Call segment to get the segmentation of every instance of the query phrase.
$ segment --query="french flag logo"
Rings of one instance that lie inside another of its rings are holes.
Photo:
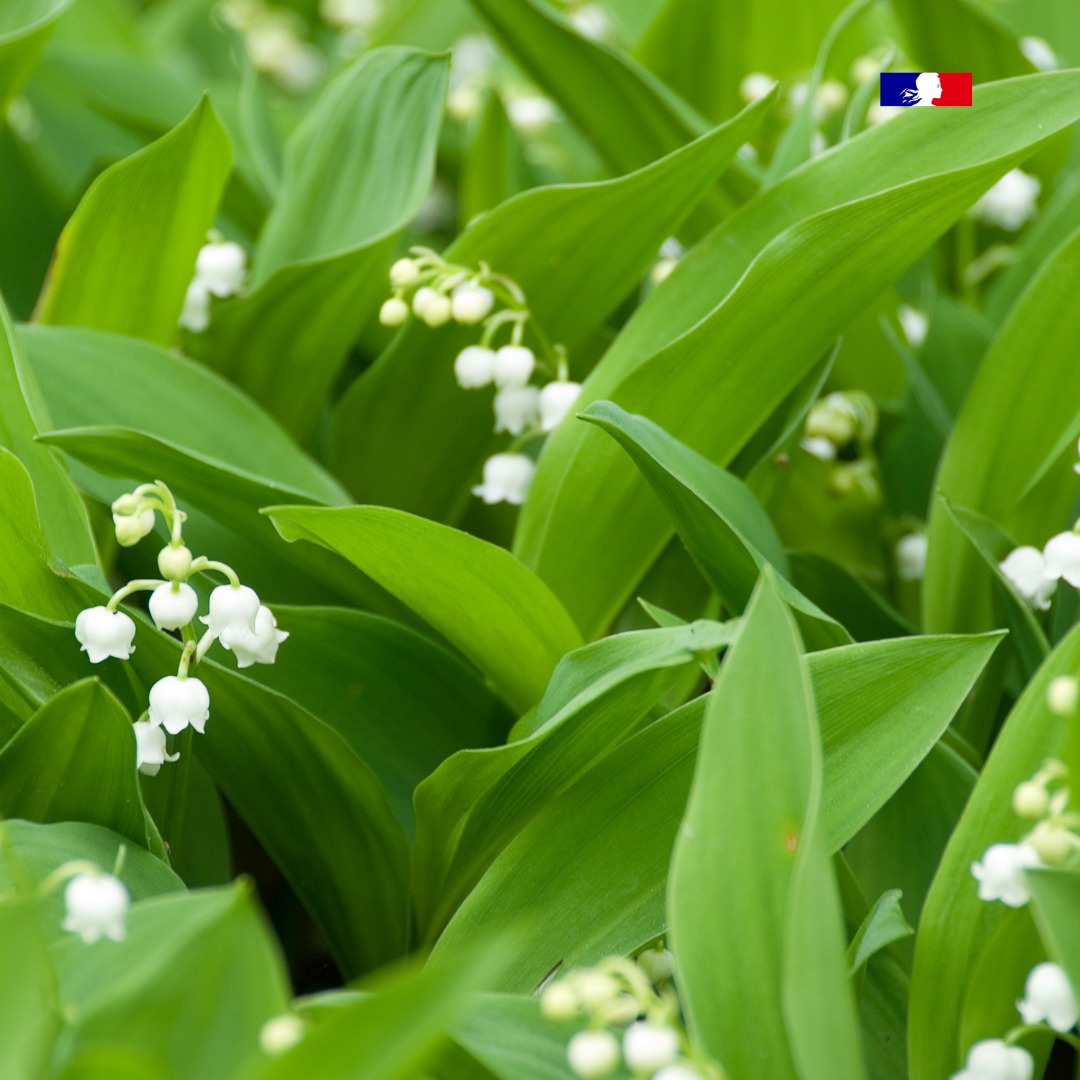
[[[880,78],[880,105],[892,106],[972,106],[972,72],[882,72]]]

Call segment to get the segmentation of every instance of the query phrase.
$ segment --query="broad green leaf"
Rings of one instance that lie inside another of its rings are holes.
[[[936,481],[939,492],[952,504],[986,516],[1021,542],[1041,547],[1050,536],[1064,527],[1075,496],[1075,477],[1065,460],[1075,457],[1075,440],[1080,421],[1080,381],[1075,378],[1075,342],[1080,329],[1080,312],[1071,301],[1080,268],[1080,231],[1076,231],[1059,246],[1013,307],[979,369],[943,457]],[[923,593],[926,628],[936,631],[987,628],[991,623],[991,572],[939,501],[932,508],[929,527],[929,547]]]
[[[3,957],[6,976],[0,988],[0,1068],[7,1080],[36,1080],[43,1075],[60,1022],[57,1004],[55,977],[44,940],[37,924],[37,904],[30,898],[6,895],[0,898],[0,953]]]
[[[1060,643],[1030,683],[1004,725],[944,855],[923,910],[917,937],[911,988],[909,1050],[912,1080],[942,1080],[959,1064],[965,1048],[960,1046],[959,1027],[964,998],[974,962],[1010,910],[1001,903],[980,901],[970,867],[993,843],[1017,841],[1029,828],[1012,810],[1012,794],[1017,784],[1031,777],[1047,758],[1062,756],[1066,734],[1060,717],[1051,712],[1046,702],[1047,685],[1059,674],[1072,673],[1080,666],[1080,630],[1075,630]]]
[[[51,422],[45,409],[43,397],[16,341],[13,326],[6,307],[0,298],[0,448],[5,448],[20,459],[29,474],[37,504],[36,515],[40,520],[45,539],[40,548],[70,566],[95,563],[98,557],[85,510],[63,468],[52,451],[34,442],[39,431],[50,429]],[[0,490],[10,491],[10,483],[4,482]]]
[[[472,267],[483,262],[514,279],[525,292],[532,317],[549,342],[565,344],[572,360],[585,339],[637,285],[661,246],[759,124],[765,108],[759,103],[712,132],[629,175],[607,181],[540,188],[512,198],[475,222],[444,252],[448,261]],[[329,463],[359,500],[399,507],[443,519],[459,512],[482,460],[493,446],[491,392],[463,392],[453,377],[453,358],[461,348],[478,340],[477,328],[429,329],[414,320],[369,371],[356,380],[335,411],[328,447]]]
[[[0,11],[0,108],[5,108],[32,73],[42,49],[53,31],[56,21],[70,5],[73,0],[10,0]]]
[[[561,791],[598,760],[636,730],[684,670],[729,643],[733,632],[730,626],[702,621],[678,627],[641,631],[613,636],[569,653],[559,663],[526,731],[508,745],[482,750],[466,750],[447,759],[416,791],[419,827],[414,867],[414,899],[423,936],[435,936],[460,902],[511,838]]]
[[[1080,935],[1077,918],[1080,907],[1080,876],[1075,871],[1059,870],[1041,870],[1030,873],[1028,879],[1034,899],[1034,912],[1041,934],[1052,957],[1063,966],[1073,986],[1080,984]]]
[[[415,631],[379,616],[344,609],[284,607],[274,606],[279,625],[291,634],[287,647],[280,650],[275,665],[252,669],[253,678],[287,696],[339,732],[380,777],[393,809],[411,835],[414,830],[413,793],[418,784],[458,749],[490,744],[506,729],[510,718],[494,696],[459,658]]]
[[[371,986],[373,992],[354,1004],[344,1004],[290,1051],[251,1075],[251,1080],[291,1080],[299,1076],[318,1077],[322,1080],[412,1080],[434,1055],[451,1026],[473,1006],[472,992],[496,981],[509,956],[506,940],[474,944],[468,952],[457,956],[452,963],[430,964],[418,972],[402,971]]]
[[[179,1080],[229,1080],[247,1063],[262,1055],[257,1041],[263,1024],[287,1009],[288,989],[284,965],[255,901],[251,884],[239,883],[226,889],[159,897],[134,905],[126,916],[126,939],[89,947],[71,936],[52,950],[59,974],[61,1006],[71,1019],[59,1038],[54,1062],[61,1067],[89,1048],[121,1046],[147,1054]]]
[[[1061,72],[979,87],[973,112],[905,113],[905,123],[877,126],[811,162],[744,207],[694,250],[641,306],[585,384],[580,405],[606,397],[628,411],[642,413],[712,462],[727,464],[851,321],[991,184],[1042,140],[1080,116],[1080,74]],[[556,431],[545,446],[518,528],[515,550],[560,596],[587,637],[604,628],[669,538],[670,530],[643,495],[647,485],[615,446],[585,426],[568,423]]]
[[[0,812],[4,817],[23,818],[45,824],[67,821],[82,821],[106,827],[144,847],[148,846],[147,830],[137,784],[135,739],[129,715],[113,694],[98,680],[90,678],[72,685],[48,700],[21,728],[0,752]]]
[[[707,702],[689,800],[673,852],[667,891],[669,939],[677,960],[679,988],[697,1042],[734,1078],[863,1076],[855,1018],[845,964],[840,907],[818,820],[822,753],[812,693],[797,629],[770,572],[765,571]],[[745,1016],[753,1015],[755,1036],[747,1039]],[[831,1055],[831,1073],[823,1072],[823,1051]]]
[[[796,590],[788,581],[790,570],[779,539],[764,509],[742,481],[689,449],[644,417],[631,415],[609,402],[594,402],[581,416],[614,437],[639,468],[673,520],[676,529],[700,569],[727,609],[738,613],[746,606],[761,571],[767,564],[774,568],[781,597],[792,607],[811,648],[848,644],[853,639],[844,629]]]
[[[500,989],[531,992],[555,964],[590,963],[612,953],[625,953],[661,936],[665,930],[664,891],[671,851],[691,783],[705,698],[680,708],[626,741],[547,807],[510,843],[461,907],[436,946],[436,953],[455,950],[477,933],[525,918],[534,934],[499,984]],[[822,811],[830,850],[839,849],[901,784],[942,733],[972,687],[1000,637],[975,638],[911,638],[839,648],[811,654],[808,660],[822,733],[824,778]]]
[[[487,94],[467,136],[458,185],[458,218],[464,228],[476,217],[491,210],[509,198],[536,185],[520,139],[511,123],[501,96],[492,88]]]
[[[120,835],[98,825],[74,821],[51,824],[40,824],[22,820],[7,820],[0,825],[0,892],[10,892],[22,886],[37,887],[63,864],[78,860],[86,860],[109,872],[115,872],[127,889],[132,899],[137,901],[164,894],[184,891],[184,884],[164,862]],[[51,941],[66,935],[61,926],[65,909],[61,888],[39,901],[39,923],[46,940]]]
[[[366,506],[329,509],[277,506],[267,511],[285,540],[304,539],[337,552],[410,607],[470,659],[491,681],[512,707],[523,712],[539,700],[559,658],[582,642],[568,615],[546,587],[507,551],[449,527],[385,507]]]
[[[189,340],[189,348],[241,386],[296,434],[309,437],[348,350],[388,290],[384,275],[398,234],[418,210],[430,184],[446,86],[448,58],[396,47],[366,52],[330,84],[288,142],[281,192],[260,238],[253,260],[254,289],[249,295],[214,306],[209,333]]]
[[[143,150],[106,170],[89,189],[61,236],[51,274],[39,303],[41,321],[58,325],[79,325],[126,334],[165,344],[176,338],[177,324],[198,251],[214,219],[231,163],[231,143],[206,98],[179,126]]]
[[[914,928],[907,922],[901,906],[902,892],[898,888],[882,893],[866,917],[849,946],[847,955],[850,974],[855,975],[865,967],[873,955],[892,944],[914,934]]]

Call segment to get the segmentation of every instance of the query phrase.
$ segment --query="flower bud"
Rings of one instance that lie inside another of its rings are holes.
[[[194,590],[187,584],[175,582],[158,586],[151,594],[148,606],[150,614],[156,626],[162,630],[177,630],[191,622],[198,610],[198,597]]]
[[[426,299],[422,306],[422,310],[417,313],[423,322],[431,328],[438,328],[449,322],[452,314],[452,304],[448,297],[440,293],[435,292],[432,296]],[[413,311],[416,311],[415,302]]]
[[[390,327],[400,326],[407,320],[409,309],[405,301],[399,297],[390,297],[381,305],[379,313],[379,322],[383,325]]]
[[[637,962],[651,982],[655,985],[659,985],[671,979],[674,975],[675,966],[673,954],[668,950],[663,948],[647,949],[636,958]]]
[[[494,378],[495,358],[494,350],[481,346],[476,345],[466,347],[456,357],[454,365],[455,377],[459,386],[465,389],[481,388],[490,384]]]
[[[619,1049],[617,1041],[612,1033],[604,1030],[580,1032],[570,1040],[567,1052],[568,1061],[573,1072],[584,1080],[605,1077],[614,1071],[619,1062]]]
[[[130,547],[136,544],[153,530],[155,521],[154,510],[147,509],[142,512],[130,515],[113,514],[117,542],[120,546]]]
[[[162,549],[158,556],[158,563],[159,571],[164,578],[171,581],[182,581],[189,575],[192,562],[192,553],[185,545],[170,545]]]
[[[1060,716],[1067,717],[1075,711],[1080,700],[1080,683],[1075,676],[1064,675],[1054,678],[1049,685],[1047,693],[1047,703],[1052,712]]]
[[[624,1036],[623,1053],[626,1063],[632,1071],[652,1073],[667,1065],[674,1063],[679,1056],[680,1044],[677,1032],[669,1026],[656,1024],[645,1021],[639,1021],[628,1028]]]
[[[909,305],[901,305],[898,310],[898,318],[907,341],[914,349],[922,346],[926,339],[928,331],[928,319],[925,313]]]
[[[547,987],[541,996],[540,1003],[541,1013],[550,1020],[559,1021],[571,1019],[576,1016],[579,1010],[578,996],[570,984],[565,981],[559,981]]]
[[[134,494],[126,493],[116,499],[111,506],[111,511],[115,514],[119,514],[123,516],[130,516],[139,511],[140,501]]]
[[[906,534],[897,543],[895,551],[898,577],[903,581],[919,581],[924,577],[926,561],[928,550],[928,538],[925,533],[913,533]]]
[[[1026,781],[1019,784],[1014,791],[1012,803],[1015,813],[1022,818],[1036,820],[1045,816],[1049,808],[1049,795],[1044,785],[1034,781]]]
[[[508,345],[500,348],[496,353],[494,373],[494,380],[497,387],[501,389],[512,387],[523,387],[528,383],[535,366],[535,355],[528,347],[517,345]]]
[[[612,976],[604,972],[593,970],[587,970],[580,973],[577,979],[576,988],[579,998],[585,1007],[589,1009],[594,1009],[606,1004],[619,993],[619,984]]]
[[[751,103],[767,96],[776,84],[775,80],[765,73],[755,72],[746,75],[739,84],[739,94],[743,101]]]
[[[416,316],[421,317],[426,306],[433,299],[440,295],[437,291],[429,286],[423,286],[414,293],[412,300],[412,311]]]
[[[166,676],[152,686],[149,693],[149,723],[163,727],[171,734],[177,734],[189,726],[201,733],[205,733],[205,724],[209,717],[209,694],[204,684],[199,679],[192,677],[182,679],[176,676]]]
[[[455,288],[451,300],[452,316],[457,323],[471,325],[481,322],[491,311],[494,305],[494,295],[489,289],[474,282],[465,282]]]
[[[1050,866],[1060,866],[1077,846],[1075,838],[1067,827],[1054,821],[1047,820],[1039,823],[1028,838],[1028,842],[1042,860]]]
[[[260,1046],[264,1053],[270,1056],[277,1056],[288,1050],[303,1038],[304,1022],[297,1016],[290,1014],[273,1018],[263,1025],[259,1037]]]
[[[111,611],[102,605],[79,612],[75,624],[75,635],[81,646],[81,650],[86,652],[91,663],[98,663],[110,657],[124,660],[129,659],[134,650],[133,641],[136,630],[135,622],[123,612]]]
[[[419,266],[412,258],[404,257],[395,261],[390,268],[389,274],[390,282],[394,288],[403,289],[411,288],[420,282],[422,274]]]
[[[81,873],[71,879],[65,890],[64,896],[66,915],[62,925],[64,930],[78,934],[86,944],[92,944],[104,936],[114,941],[122,941],[125,936],[125,919],[130,903],[129,895],[124,885],[114,876],[102,873]]]

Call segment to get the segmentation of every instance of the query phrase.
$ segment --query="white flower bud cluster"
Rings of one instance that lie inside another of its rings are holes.
[[[471,490],[487,504],[503,502],[518,506],[524,502],[534,473],[533,458],[517,451],[520,445],[553,431],[572,410],[582,387],[568,378],[564,351],[558,346],[553,351],[555,378],[540,387],[532,382],[538,375],[551,374],[553,366],[540,361],[531,347],[524,343],[525,326],[530,316],[524,292],[510,277],[494,273],[483,263],[478,270],[447,263],[436,251],[416,246],[409,256],[397,260],[390,268],[391,297],[382,304],[379,321],[388,326],[401,325],[411,313],[428,326],[436,329],[452,321],[462,326],[481,326],[480,342],[464,347],[454,360],[454,376],[461,389],[477,390],[493,386],[494,433],[508,433],[515,441],[508,451],[495,454],[484,463],[482,482]],[[497,347],[494,340],[504,326],[510,329],[510,341]]]
[[[122,600],[135,592],[150,591],[148,610],[158,630],[182,632],[185,644],[177,674],[163,677],[150,688],[147,714],[134,724],[137,769],[148,775],[156,775],[164,763],[178,760],[179,753],[168,753],[166,733],[174,736],[189,728],[204,734],[210,707],[210,695],[203,681],[189,674],[191,667],[201,661],[215,641],[234,654],[239,668],[275,662],[279,645],[290,635],[278,629],[273,613],[250,587],[243,585],[230,567],[202,556],[195,558],[183,542],[182,525],[187,516],[179,510],[169,488],[159,481],[141,486],[112,504],[118,542],[128,547],[153,530],[156,514],[161,511],[171,538],[157,558],[162,579],[137,579],[117,591],[106,604],[80,611],[75,623],[75,636],[92,664],[111,658],[127,660],[135,650],[136,623],[117,607]],[[208,613],[199,620],[208,628],[199,640],[194,623],[199,609],[199,596],[188,582],[193,575],[209,572],[223,573],[230,581],[210,592]]]
[[[880,496],[872,445],[878,426],[878,410],[870,395],[860,390],[831,393],[814,403],[807,416],[800,445],[803,450],[824,462],[837,462],[829,477],[829,488],[835,496],[844,498],[860,489],[867,498],[876,501]]]
[[[217,9],[224,21],[242,33],[251,63],[259,71],[273,78],[280,87],[292,93],[302,93],[310,89],[323,75],[326,65],[322,52],[315,46],[304,40],[306,29],[304,22],[295,12],[285,7],[273,7],[260,0],[222,0]],[[357,7],[357,0],[347,1],[338,6],[347,15]]]
[[[203,333],[210,324],[211,297],[224,298],[241,293],[245,284],[247,268],[247,254],[240,245],[213,235],[197,254],[194,276],[188,287],[179,321],[181,327],[195,333]]]
[[[1025,545],[1015,549],[998,565],[1001,571],[1024,600],[1035,610],[1048,610],[1060,579],[1080,590],[1080,533],[1071,531],[1058,534],[1048,540],[1041,552],[1033,546]]]
[[[567,1059],[573,1074],[586,1080],[610,1076],[623,1062],[638,1080],[703,1080],[716,1074],[712,1064],[692,1059],[688,1039],[679,1022],[679,1005],[671,986],[658,993],[653,982],[667,982],[673,969],[672,955],[664,950],[649,951],[647,963],[613,957],[592,968],[573,971],[550,985],[541,994],[541,1012],[555,1022],[585,1018],[589,1026],[572,1037],[567,1046]]]

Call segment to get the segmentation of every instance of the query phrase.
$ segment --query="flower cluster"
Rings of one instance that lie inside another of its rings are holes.
[[[999,901],[1014,909],[1028,904],[1031,893],[1025,877],[1026,870],[1065,865],[1080,848],[1080,815],[1068,810],[1069,791],[1064,782],[1068,772],[1060,762],[1048,761],[1032,778],[1019,784],[1013,794],[1013,809],[1019,817],[1034,824],[1032,829],[1017,843],[995,843],[971,867],[982,901]],[[1069,1033],[1078,1023],[1078,1002],[1065,971],[1054,962],[1036,964],[1027,977],[1024,997],[1015,1004],[1024,1026],[1044,1025],[1058,1033]],[[953,1080],[1031,1080],[1035,1065],[1029,1052],[1013,1044],[1024,1031],[1018,1028],[1001,1039],[985,1039],[971,1046],[964,1069],[953,1074]],[[1057,712],[1075,709],[1077,702],[1077,680],[1067,676],[1054,680],[1048,691],[1048,705]]]
[[[292,93],[301,93],[311,88],[324,73],[326,59],[317,47],[304,40],[306,29],[303,19],[289,8],[270,6],[259,0],[224,0],[217,7],[224,21],[242,34],[252,65],[259,71],[273,78],[280,87]]]
[[[862,390],[832,392],[816,402],[807,415],[800,444],[803,450],[825,462],[836,463],[829,476],[829,487],[836,497],[845,497],[860,489],[870,498],[876,501],[880,495],[872,446],[878,425],[878,411],[873,399]]]
[[[576,970],[547,986],[541,997],[541,1012],[550,1019],[563,1021],[585,1019],[588,1026],[569,1040],[567,1056],[572,1073],[587,1080],[609,1076],[623,1061],[637,1080],[710,1080],[720,1074],[712,1063],[696,1058],[679,1020],[679,1003],[669,983],[673,967],[671,954],[663,950],[649,950],[637,961],[611,957],[593,968]]]
[[[201,333],[209,327],[211,297],[225,298],[239,293],[245,288],[247,252],[238,244],[225,240],[218,235],[212,233],[207,243],[200,249],[196,261],[195,272],[187,290],[179,322],[180,326],[194,333]]]
[[[156,560],[162,579],[135,579],[113,594],[106,605],[85,609],[76,618],[75,635],[92,664],[111,658],[126,660],[133,654],[136,625],[128,615],[117,609],[122,600],[139,591],[150,591],[149,613],[156,626],[163,631],[179,631],[185,643],[177,674],[163,677],[150,688],[148,711],[135,724],[138,770],[155,776],[166,761],[176,761],[179,755],[167,753],[166,733],[175,736],[189,727],[202,734],[209,716],[210,696],[203,682],[189,673],[191,668],[203,659],[215,640],[234,654],[239,668],[275,662],[279,645],[289,634],[277,629],[276,619],[251,588],[243,585],[231,567],[203,556],[194,557],[183,541],[182,526],[186,516],[177,506],[169,487],[157,480],[117,499],[112,508],[117,540],[123,546],[133,546],[154,529],[156,513],[162,513],[171,538]],[[188,581],[195,575],[210,572],[222,573],[229,581],[210,592],[208,614],[199,619],[207,628],[200,639],[194,627],[200,599]]]
[[[479,341],[462,349],[453,363],[457,384],[468,391],[494,386],[494,433],[507,433],[515,440],[509,451],[493,455],[484,465],[482,483],[472,489],[486,503],[508,502],[517,506],[524,502],[535,469],[531,457],[517,451],[527,442],[553,431],[573,407],[582,387],[568,378],[565,352],[560,346],[549,350],[548,363],[538,359],[532,348],[525,344],[525,328],[531,317],[525,296],[518,283],[481,263],[477,270],[447,262],[431,249],[415,247],[410,256],[397,260],[389,270],[393,293],[380,308],[380,321],[386,326],[400,326],[412,314],[429,327],[438,328],[452,322],[481,328]],[[510,339],[497,346],[496,341],[507,330]],[[536,386],[534,380],[547,374],[546,385]],[[534,329],[535,337],[544,345],[542,335]]]

